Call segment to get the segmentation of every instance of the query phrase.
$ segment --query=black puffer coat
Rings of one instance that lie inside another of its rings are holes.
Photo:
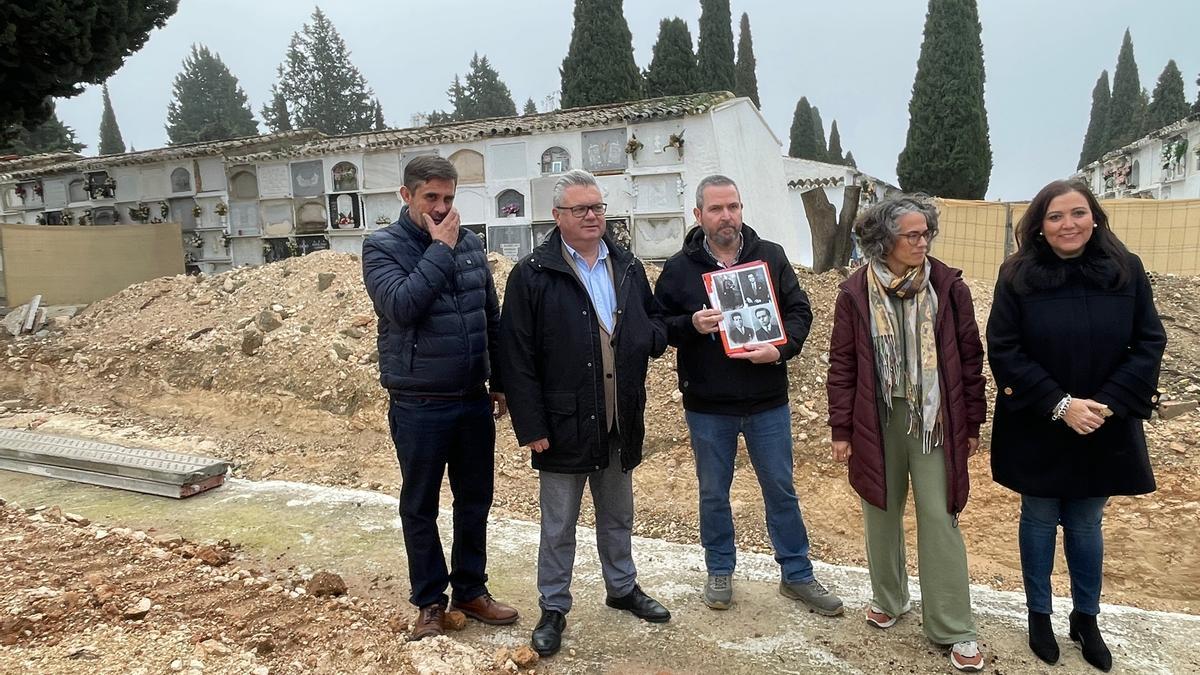
[[[383,387],[400,396],[460,397],[481,394],[490,376],[492,392],[503,391],[498,375],[490,370],[498,350],[499,302],[480,238],[464,228],[454,249],[433,241],[429,233],[412,221],[405,206],[397,222],[370,235],[363,244],[363,281],[377,313],[380,380]]]

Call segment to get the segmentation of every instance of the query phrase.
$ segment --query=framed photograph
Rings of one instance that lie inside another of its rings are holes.
[[[782,326],[780,310],[767,263],[760,260],[703,274],[703,281],[712,306],[723,312],[723,319],[719,325],[719,333],[727,355],[746,351],[746,345],[766,343],[780,345],[788,341]]]

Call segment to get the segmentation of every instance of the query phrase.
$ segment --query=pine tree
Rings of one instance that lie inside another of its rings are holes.
[[[827,156],[827,161],[837,164],[844,164],[844,160],[840,137],[836,119],[831,123]]]
[[[1189,112],[1189,107],[1185,97],[1183,77],[1174,60],[1169,60],[1158,79],[1148,111],[1147,127],[1149,131],[1160,129],[1187,116]]]
[[[633,56],[632,37],[623,13],[623,0],[576,0],[573,14],[574,22],[569,49],[560,69],[561,85],[561,109],[637,100],[642,98],[642,76]]]
[[[260,113],[271,132],[276,133],[293,130],[286,101],[277,86],[272,85],[271,103],[263,105]],[[279,72],[282,73],[282,67]]]
[[[992,163],[984,89],[985,76],[978,9],[975,0],[930,0],[924,27],[924,35],[909,107],[910,121],[905,147],[898,157],[897,173],[901,187],[908,192],[922,192],[947,198],[982,199],[987,191]]]
[[[3,84],[3,94],[0,98],[0,131],[16,133],[15,124],[31,130],[50,118],[53,111],[52,98],[73,97],[83,92],[82,84],[101,84],[119,69],[127,57],[142,48],[153,28],[161,28],[177,8],[178,0],[107,0],[100,2],[81,3],[76,0],[38,0],[34,2],[4,2],[0,11],[0,79]]]
[[[102,118],[99,131],[99,155],[121,154],[127,150],[121,135],[112,105],[107,85],[103,85],[102,90],[103,107]]]
[[[499,77],[498,73],[491,65],[486,55],[480,57],[477,52],[471,59],[468,72],[465,77],[464,97],[460,106],[456,106],[456,116],[461,120],[516,116],[516,107],[508,87]]]
[[[692,46],[692,38],[686,22],[679,18],[661,19],[658,37],[652,52],[652,59],[645,76],[645,92],[647,97],[654,97],[689,94],[697,91],[696,84],[697,71],[696,58]]]
[[[747,12],[741,15],[739,37],[737,49],[737,61],[735,69],[735,86],[734,93],[738,96],[750,98],[757,108],[761,109],[756,72],[756,60],[754,54],[749,22]]]
[[[1125,146],[1141,136],[1145,120],[1140,110],[1142,92],[1129,29],[1125,32],[1112,82],[1111,98],[1106,126],[1107,134],[1104,146],[1105,152]]]
[[[1106,147],[1108,112],[1111,96],[1107,70],[1103,70],[1094,87],[1092,93],[1092,102],[1088,125],[1083,144],[1077,168],[1081,168],[1099,159],[1106,151]]]
[[[729,0],[701,0],[701,16],[699,22],[699,40],[697,53],[698,71],[697,90],[702,91],[734,91],[736,87],[736,74],[730,5]]]
[[[374,121],[372,101],[373,93],[358,69],[350,62],[350,53],[343,39],[323,12],[317,7],[312,15],[312,24],[305,23],[300,30],[293,34],[284,61],[281,65],[277,91],[287,103],[290,125],[296,128],[314,128],[328,134],[341,134],[368,131]]]
[[[812,106],[814,141],[814,159],[821,161],[828,161],[828,151],[824,131],[823,122],[820,115],[819,108]]]
[[[522,114],[525,116],[538,114],[537,106],[530,96],[525,103]]]
[[[845,165],[850,167],[857,168],[857,165],[852,153],[852,152],[847,151],[844,162]]]
[[[53,102],[51,102],[51,113],[49,118],[31,130],[14,124],[10,134],[4,134],[11,139],[6,143],[0,142],[0,155],[29,155],[56,152],[80,152],[87,146],[77,141],[73,130],[62,123],[56,115]]]
[[[176,77],[173,84],[174,100],[169,103],[166,128],[170,145],[176,144],[221,140],[258,134],[258,127],[249,106],[246,94],[218,55],[212,53],[206,46],[193,44],[190,55],[183,61],[183,69]]]
[[[815,154],[816,148],[812,109],[806,97],[801,97],[796,106],[790,131],[790,142],[788,156],[804,159],[816,159]]]
[[[388,128],[385,121],[381,104],[377,97],[373,101],[373,120],[372,131],[382,131]]]

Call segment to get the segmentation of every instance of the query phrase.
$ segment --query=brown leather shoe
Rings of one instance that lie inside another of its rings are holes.
[[[467,616],[487,624],[496,625],[505,625],[514,623],[518,618],[518,613],[516,609],[508,605],[494,600],[490,594],[485,593],[470,601],[466,602],[456,601],[452,603],[452,609],[457,609]]]
[[[421,608],[418,617],[410,634],[409,641],[417,641],[429,637],[443,635],[443,619],[445,612],[445,606],[441,604],[432,604]]]

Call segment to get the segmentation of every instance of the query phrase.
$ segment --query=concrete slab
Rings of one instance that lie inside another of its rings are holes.
[[[574,582],[575,606],[569,616],[564,652],[537,665],[538,673],[661,673],[796,673],[951,672],[943,649],[927,642],[920,632],[918,610],[887,631],[870,628],[860,616],[870,592],[865,569],[816,564],[818,576],[846,600],[848,616],[829,620],[804,611],[777,594],[778,567],[768,555],[740,554],[735,580],[735,606],[724,613],[707,609],[698,598],[705,578],[701,547],[639,538],[633,544],[642,587],[673,610],[670,624],[649,625],[603,605],[604,592],[591,529],[581,528]],[[396,500],[380,493],[280,482],[230,481],[227,485],[181,503],[13,473],[0,473],[0,496],[27,506],[53,503],[98,522],[180,534],[193,539],[232,539],[256,555],[289,564],[333,569],[352,577],[396,576],[394,591],[400,601],[407,593]],[[1200,636],[1200,617],[1104,605],[1101,624],[1115,659],[1114,673],[1200,673],[1195,643]],[[523,613],[520,622],[510,627],[487,627],[472,623],[455,637],[488,651],[525,642],[537,618],[535,579],[538,524],[496,517],[490,528],[490,588],[497,597],[513,604]],[[991,673],[1094,673],[1066,638],[1067,599],[1056,599],[1055,627],[1064,650],[1059,665],[1050,668],[1034,658],[1026,646],[1024,596],[973,585],[973,602]],[[448,511],[441,518],[442,533],[451,531]],[[913,598],[920,599],[914,578]]]
[[[128,447],[76,438],[0,428],[0,469],[15,471],[176,498],[187,497],[220,485],[230,465],[222,460],[157,450]]]

